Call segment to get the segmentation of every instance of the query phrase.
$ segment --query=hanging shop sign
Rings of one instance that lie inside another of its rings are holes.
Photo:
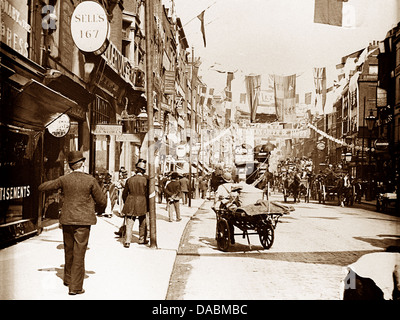
[[[374,145],[375,147],[378,151],[382,151],[387,150],[389,146],[389,142],[383,139],[378,139],[374,141]]]
[[[74,42],[78,49],[84,52],[91,52],[97,54],[102,54],[108,45],[109,25],[106,12],[102,6],[98,3],[93,1],[85,1],[78,4],[73,13],[71,19],[71,34]]]
[[[183,145],[178,145],[176,148],[176,154],[178,157],[178,159],[182,159],[186,156],[187,150],[188,148],[186,144],[181,144]]]
[[[325,142],[323,141],[321,141],[317,143],[317,149],[321,151],[325,149]]]
[[[54,119],[47,127],[48,130],[51,135],[58,138],[63,137],[69,132],[71,124],[70,123],[70,119],[68,115],[64,114],[63,114]]]

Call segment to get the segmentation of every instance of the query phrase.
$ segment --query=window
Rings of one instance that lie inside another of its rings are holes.
[[[378,73],[378,66],[376,65],[370,65],[369,68],[369,74],[372,75],[377,75]]]
[[[112,109],[111,106],[108,101],[107,101],[99,96],[96,96],[96,98],[93,110],[93,124],[106,124],[110,123],[111,117],[111,113]]]

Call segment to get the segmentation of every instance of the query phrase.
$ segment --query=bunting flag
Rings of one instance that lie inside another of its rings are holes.
[[[231,91],[231,83],[234,78],[234,73],[232,72],[227,72],[227,87],[228,91]]]
[[[231,83],[234,78],[234,73],[232,72],[227,72],[227,82],[224,92],[225,90],[225,100],[231,102],[232,100],[232,94]]]
[[[226,86],[225,91],[225,99],[226,101],[231,102],[232,100],[232,93]]]
[[[314,11],[314,23],[326,24],[336,26],[352,27],[355,26],[355,16],[354,7],[347,4],[345,6],[343,2],[347,2],[349,0],[315,0]]]
[[[194,61],[193,66],[192,83],[193,86],[196,86],[197,84],[198,71],[201,64],[201,62],[200,58],[198,58]]]
[[[312,92],[308,92],[306,93],[305,94],[305,103],[306,105],[310,105],[311,104]]]
[[[294,75],[286,76],[274,75],[274,87],[275,103],[276,115],[279,121],[288,123],[289,122],[296,122],[295,104],[296,106],[296,74],[292,74]]]
[[[323,97],[322,98],[322,110],[324,111],[326,100],[327,89],[326,86],[326,69],[327,68],[324,67],[320,68],[313,68],[314,78],[314,82],[317,96]]]
[[[240,103],[245,103],[246,101],[246,93],[240,93]]]
[[[201,30],[203,37],[204,47],[206,47],[206,38],[205,33],[204,16],[205,10],[204,10],[196,17],[200,20],[201,24]]]
[[[203,96],[200,96],[200,98],[199,105],[202,106],[203,106],[203,105],[205,101],[205,96],[201,95]]]
[[[250,76],[245,76],[246,89],[247,93],[247,97],[249,105],[250,113],[250,122],[255,122],[256,118],[256,114],[258,103],[258,96],[261,86],[261,75],[248,75]]]

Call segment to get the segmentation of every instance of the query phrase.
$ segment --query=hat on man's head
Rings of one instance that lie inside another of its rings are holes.
[[[144,172],[146,169],[146,163],[142,161],[143,162],[138,162],[136,166],[137,169],[142,169]]]
[[[171,175],[171,179],[178,179],[179,175],[177,172],[173,172]]]
[[[227,172],[223,172],[225,173],[222,175],[223,180],[227,181],[225,182],[230,182],[232,181],[232,177],[231,173]]]
[[[73,164],[77,163],[77,162],[86,160],[86,159],[81,151],[71,151],[68,155],[68,163],[72,165]]]

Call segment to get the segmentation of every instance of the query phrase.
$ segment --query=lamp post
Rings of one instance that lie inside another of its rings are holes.
[[[146,58],[146,83],[147,105],[148,127],[148,154],[149,176],[149,212],[150,234],[150,248],[157,248],[156,229],[156,215],[155,192],[155,159],[153,151],[154,147],[154,136],[153,113],[153,101],[152,97],[153,89],[153,48],[152,44],[154,15],[153,8],[153,0],[147,0],[145,3],[145,36]]]
[[[369,146],[369,163],[368,168],[369,166],[368,175],[368,188],[366,196],[366,201],[371,201],[372,199],[372,187],[371,174],[371,170],[370,166],[371,166],[372,146],[372,134],[374,126],[375,126],[376,118],[374,115],[372,110],[371,109],[369,114],[365,119],[369,133],[368,148]]]

